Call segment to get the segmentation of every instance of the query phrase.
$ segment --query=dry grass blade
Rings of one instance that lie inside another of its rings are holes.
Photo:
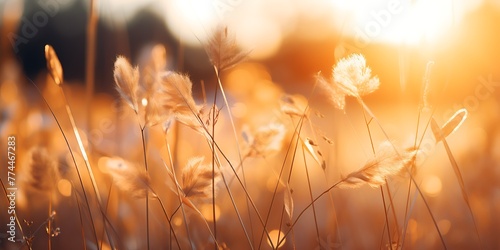
[[[453,117],[445,124],[438,135],[442,137],[435,137],[438,143],[438,139],[442,141],[451,164],[458,181],[461,191],[461,193],[471,215],[474,225],[476,234],[478,239],[481,245],[481,240],[475,219],[466,190],[465,183],[462,176],[461,172],[448,144],[446,140],[446,136],[443,136],[444,132],[448,132],[448,135],[454,131],[462,124],[466,117],[467,113],[465,109],[458,110]],[[438,126],[434,118],[432,116],[431,120],[431,124],[433,128]]]
[[[324,160],[320,160],[316,153],[316,152],[313,147],[318,147],[318,146],[314,141],[309,138],[307,138],[304,140],[301,139],[301,143],[302,142],[304,147],[306,148],[308,153],[311,155],[318,165],[322,167],[324,169],[326,168],[326,164]],[[319,150],[318,149],[318,153],[321,154]]]
[[[410,167],[415,160],[419,151],[415,149],[411,149],[399,155],[389,141],[385,141],[380,146],[377,156],[367,162],[363,168],[348,175],[339,186],[340,187],[356,188],[362,186],[363,184],[367,184],[373,187],[377,188],[386,183],[386,179],[390,177],[397,176],[403,177],[406,172],[405,168]]]
[[[138,111],[138,101],[137,94],[139,87],[139,71],[137,67],[133,68],[132,66],[125,57],[119,56],[115,62],[114,67],[114,79],[116,84],[116,88],[120,95],[131,108],[137,113]]]
[[[249,52],[244,51],[237,45],[235,37],[229,32],[227,27],[219,26],[213,33],[205,47],[206,52],[212,64],[216,67],[219,72],[221,72],[234,66],[244,60],[248,56]]]
[[[436,139],[436,143],[444,139],[457,130],[463,123],[466,119],[468,113],[466,109],[463,108],[454,113],[454,114],[440,129],[433,117],[431,123],[431,127],[434,135]]]
[[[156,196],[152,191],[150,187],[150,179],[149,175],[145,171],[141,171],[130,163],[121,158],[117,157],[110,158],[108,157],[104,157],[99,160],[99,165],[106,167],[113,180],[118,188],[123,191],[129,194],[135,198],[146,198],[148,191],[154,195],[152,196]]]
[[[45,51],[46,65],[49,72],[54,81],[57,85],[61,85],[63,81],[63,69],[58,57],[55,51],[51,45],[45,45]]]
[[[293,215],[294,208],[294,204],[292,194],[293,192],[289,185],[287,185],[285,190],[284,193],[284,204],[285,210],[290,220],[292,219]]]

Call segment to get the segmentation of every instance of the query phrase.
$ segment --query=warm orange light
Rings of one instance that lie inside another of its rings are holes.
[[[274,246],[276,249],[276,246],[281,239],[284,235],[284,234],[282,231],[278,230],[273,230],[269,232],[269,235],[272,241],[272,245],[268,239],[268,244]],[[278,248],[283,246],[285,244],[286,240],[285,238],[280,244],[278,247]]]
[[[66,179],[62,179],[58,181],[57,187],[60,194],[66,197],[70,197],[72,192],[72,187],[71,182]]]
[[[213,220],[213,206],[210,204],[205,204],[200,207],[200,210],[204,217],[207,221],[212,222]],[[215,219],[218,220],[219,218],[221,213],[220,209],[218,205],[216,205],[215,208]]]
[[[355,40],[357,47],[363,47],[372,42],[386,42],[398,44],[418,44],[421,42],[434,42],[438,41],[445,31],[453,25],[457,25],[466,12],[475,7],[466,1],[434,0],[405,1],[401,0],[374,1],[368,0],[356,0],[350,1],[336,0],[332,0],[332,4],[335,10],[341,10],[345,15],[346,20],[345,32]]]
[[[441,192],[442,188],[442,183],[440,178],[434,175],[430,175],[430,176],[425,177],[422,184],[422,187],[425,193],[426,193],[430,196],[434,197],[438,195]]]

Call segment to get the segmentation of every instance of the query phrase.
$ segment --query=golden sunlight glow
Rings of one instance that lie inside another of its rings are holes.
[[[100,5],[101,11],[100,10],[101,17],[104,22],[108,24],[112,24],[117,22],[121,23],[125,23],[125,22],[130,20],[140,9],[145,7],[152,3],[152,0],[144,0],[140,1],[130,0],[109,0],[107,1],[101,1]]]
[[[200,210],[204,217],[207,221],[212,222],[213,220],[213,206],[210,204],[203,204],[202,206],[201,204]],[[215,219],[218,220],[220,216],[221,212],[219,207],[217,204],[215,207]]]
[[[276,248],[276,246],[277,244],[284,235],[284,233],[282,231],[278,230],[273,230],[269,232],[269,235],[272,241],[272,245]],[[278,247],[278,248],[281,247],[285,244],[286,240],[286,239],[281,242],[281,243]],[[271,243],[268,238],[268,243],[271,247]],[[279,235],[279,239],[278,237]]]
[[[111,158],[107,157],[100,157],[98,160],[98,166],[99,170],[103,173],[108,173],[107,165],[108,161]]]
[[[235,23],[238,28],[237,38],[236,38],[239,45],[246,51],[253,51],[248,55],[255,59],[262,59],[267,58],[275,54],[280,47],[283,38],[281,29],[275,21],[263,15],[257,17],[251,22],[241,19],[239,23]]]
[[[426,194],[427,193],[429,196],[434,197],[436,196],[441,192],[442,188],[442,183],[440,178],[434,175],[430,175],[430,176],[425,177],[422,184],[422,188]]]
[[[386,42],[398,44],[418,44],[421,42],[435,42],[440,39],[444,39],[444,37],[440,37],[448,28],[460,21],[466,10],[474,7],[464,1],[440,0],[420,0],[416,1],[390,0],[381,1],[363,0],[346,1],[342,0],[332,0],[333,8],[347,13],[344,18],[347,23],[346,28],[346,33],[353,37],[358,47],[366,46],[369,42]]]
[[[72,192],[72,187],[71,182],[66,179],[62,179],[58,181],[57,187],[60,194],[66,197],[70,197]]]
[[[453,21],[453,15],[451,1],[438,1],[422,0],[417,2],[409,8],[408,15],[404,15],[401,20],[396,27],[395,31],[382,38],[392,42],[411,44],[416,44],[422,41],[434,41],[439,38],[439,34],[452,25]]]
[[[142,106],[146,107],[148,105],[148,101],[147,98],[143,98],[141,101]]]
[[[206,41],[209,35],[209,32],[214,29],[218,17],[213,5],[212,1],[180,0],[173,0],[171,1],[166,1],[163,8],[165,12],[164,15],[166,24],[170,31],[188,45],[197,46]]]

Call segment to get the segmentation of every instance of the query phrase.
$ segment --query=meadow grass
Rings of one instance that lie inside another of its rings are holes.
[[[34,201],[28,199],[15,219],[20,234],[17,243],[1,243],[8,249],[39,249],[46,243],[47,249],[70,248],[95,249],[236,249],[336,249],[375,248],[400,249],[457,247],[456,239],[446,237],[441,217],[421,186],[419,170],[432,153],[421,147],[431,127],[434,143],[443,143],[471,220],[463,223],[458,230],[475,233],[476,239],[467,246],[481,248],[485,247],[464,178],[446,138],[459,128],[467,116],[461,109],[441,127],[434,118],[436,110],[428,100],[430,67],[424,77],[421,103],[414,115],[417,120],[413,143],[409,145],[396,141],[363,97],[377,91],[382,82],[373,75],[364,55],[354,54],[337,61],[330,74],[316,74],[309,96],[288,95],[280,91],[270,98],[272,104],[262,105],[252,93],[247,93],[239,100],[234,86],[227,87],[228,75],[253,63],[243,62],[249,53],[239,49],[228,27],[219,27],[204,47],[214,70],[215,86],[211,92],[204,91],[204,103],[200,104],[193,94],[193,84],[188,74],[167,68],[165,49],[160,45],[153,47],[144,61],[135,65],[122,56],[117,55],[113,74],[123,117],[111,122],[116,126],[124,126],[127,130],[110,138],[110,146],[90,139],[92,125],[78,124],[67,92],[73,88],[65,83],[61,64],[54,49],[49,44],[45,47],[48,75],[46,90],[56,86],[60,91],[53,93],[42,90],[36,82],[30,82],[41,100],[40,104],[54,123],[45,130],[51,136],[62,136],[63,143],[41,144],[40,140],[20,146],[38,152],[37,162],[23,163],[23,191],[26,196],[36,195],[40,188],[28,189],[29,185],[47,185],[43,192],[49,198],[41,214],[42,206],[30,206]],[[344,117],[351,123],[359,113],[361,124],[367,132],[355,129],[354,134],[367,143],[372,152],[364,158],[365,163],[343,174],[345,167],[331,163],[339,153],[331,145],[353,145],[337,137],[330,138],[315,122],[329,116]],[[321,114],[311,100],[319,93],[327,99],[329,113]],[[251,91],[273,93],[275,86],[267,86],[257,89],[236,85]],[[61,180],[70,180],[70,194],[62,195]],[[356,208],[349,200],[361,202],[365,197],[370,207]],[[243,116],[234,106],[244,103],[247,111]],[[68,154],[68,160],[39,160],[51,156],[57,159]],[[429,231],[426,235],[416,229],[417,224]],[[2,188],[8,201],[6,186],[2,177]],[[365,225],[361,235],[352,232]],[[79,233],[67,234],[72,226]],[[60,173],[61,166],[67,167],[66,173]],[[54,99],[62,99],[62,104],[55,104]],[[59,222],[59,213],[67,221]],[[119,152],[120,143],[127,151]],[[366,222],[352,217],[369,218]],[[31,221],[37,219],[33,230]],[[88,107],[95,100],[86,102]]]

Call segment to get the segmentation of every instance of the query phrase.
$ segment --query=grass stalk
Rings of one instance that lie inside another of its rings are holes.
[[[215,157],[216,151],[212,150],[212,183],[211,189],[212,193],[212,214],[213,220],[214,234],[215,240],[217,243],[217,236],[216,217],[216,213],[215,186]],[[212,135],[211,146],[212,149],[214,148],[215,138],[215,131],[216,115],[217,117],[216,110],[217,97],[218,89],[216,85],[214,93],[214,98],[212,110],[211,134]],[[215,243],[215,250],[217,250],[217,247]]]
[[[77,195],[75,195],[75,201],[76,199],[78,209],[79,217],[81,232],[83,245],[83,249],[87,249],[85,234],[84,224],[83,219],[81,207],[81,205]],[[71,182],[72,186],[74,186],[73,182]],[[102,249],[102,245],[100,248]]]
[[[423,194],[417,184],[413,176],[413,175],[409,169],[406,170],[409,174],[411,181],[414,183],[416,188],[422,199],[432,219],[435,228],[439,235],[441,243],[442,243],[444,248],[446,249],[447,248],[442,234],[441,233],[433,214],[432,213],[429,205]],[[369,108],[359,96],[358,98],[356,98],[358,102],[365,110],[377,123],[385,137],[389,140],[389,137],[379,121]],[[399,154],[395,146],[391,143],[391,144],[394,148],[395,151]]]
[[[176,186],[176,194],[178,198],[179,202],[179,206],[181,209],[182,214],[185,226],[186,232],[187,237],[190,244],[191,249],[194,249],[193,242],[191,239],[191,237],[188,226],[188,222],[183,204],[182,197],[181,189],[179,183],[177,179],[176,174],[174,167],[174,163],[172,154],[169,142],[168,143],[168,138],[166,132],[165,135],[165,142],[167,149],[167,154],[168,152],[171,168],[169,171],[172,173],[173,180]],[[179,208],[177,208],[172,215],[172,217],[174,216],[178,209]],[[171,229],[172,232],[174,228],[170,225]],[[167,169],[168,168],[165,163],[164,165]],[[174,131],[176,132],[179,130],[177,129]]]
[[[304,167],[306,172],[306,176],[309,192],[310,198],[312,203],[313,197],[314,199],[313,195],[310,178],[308,167],[306,159],[306,156],[304,147],[303,146],[302,150],[304,161]],[[320,233],[319,231],[317,214],[316,213],[316,209],[314,205],[313,203],[312,208],[314,219],[316,234],[318,242],[319,243],[321,243]]]
[[[149,250],[150,248],[150,240],[149,221],[149,197],[148,199],[149,194],[149,190],[146,190],[145,208],[146,212],[146,222],[145,220],[146,226],[146,233],[147,249]],[[146,174],[147,172],[148,174],[147,152],[146,145],[145,132],[146,134],[145,128],[146,130],[145,126],[140,128],[141,132],[142,147],[143,153],[143,157]]]
[[[81,174],[72,149],[67,137],[60,123],[52,109],[45,98],[42,94],[41,90],[38,87],[32,80],[28,78],[28,81],[30,81],[37,91],[41,97],[52,116],[56,122],[57,125],[65,141],[67,147],[69,151],[77,173],[80,184],[82,189],[90,218],[92,228],[94,233],[95,240],[97,247],[99,244],[96,228],[95,226],[94,217],[92,214],[90,206],[90,202],[85,188]],[[69,109],[70,108],[66,105],[67,109]]]
[[[214,65],[214,71],[216,75],[218,86],[221,92],[224,103],[227,108],[227,112],[230,122],[235,142],[238,156],[241,168],[244,188],[246,189],[247,187],[245,172],[244,165],[243,167],[244,158],[241,153],[239,140],[237,134],[234,120],[229,104],[225,91],[223,87],[218,68]],[[253,220],[251,216],[251,213],[248,213],[249,218],[250,230],[252,238],[252,240],[254,240],[253,229]],[[247,211],[250,211],[250,206],[247,198],[246,201]],[[231,183],[232,179],[230,182]]]
[[[48,249],[51,250],[52,248],[52,220],[49,220],[47,224],[48,242]],[[49,198],[48,213],[49,217],[51,216],[52,212],[52,195],[53,195],[51,191],[49,194]]]
[[[63,88],[63,84],[59,85],[65,104],[66,111],[72,127],[73,132],[77,141],[78,147],[82,156],[89,175],[94,193],[97,199],[97,204],[99,210],[103,216],[103,226],[110,243],[110,244],[113,249],[113,241],[108,232],[107,233],[105,218],[102,208],[102,200],[95,177],[90,162],[87,152],[84,146],[73,115]]]
[[[479,243],[479,247],[482,248],[482,244],[481,239],[475,218],[473,213],[467,193],[465,188],[465,184],[459,168],[457,163],[445,138],[442,138],[442,142],[444,146],[449,159],[456,176],[459,183],[462,195],[464,200],[466,204],[474,225],[475,233],[478,239]]]
[[[264,224],[264,229],[266,228],[272,209],[274,201],[276,197],[277,190],[279,186],[281,177],[282,177],[285,168],[286,160],[290,152],[293,143],[290,143],[285,154],[284,160],[282,165],[278,176],[278,180],[275,186],[271,200]],[[293,136],[297,136],[297,141],[296,145],[298,145],[299,137],[300,133],[297,131],[300,131],[303,123],[303,121],[305,118],[303,115],[299,120],[298,124],[295,127]],[[260,238],[259,242],[259,246],[258,248],[260,249],[262,242],[263,237],[264,235],[264,231],[263,231]],[[272,246],[272,240],[270,240],[271,244]],[[293,137],[292,140],[293,142]]]

